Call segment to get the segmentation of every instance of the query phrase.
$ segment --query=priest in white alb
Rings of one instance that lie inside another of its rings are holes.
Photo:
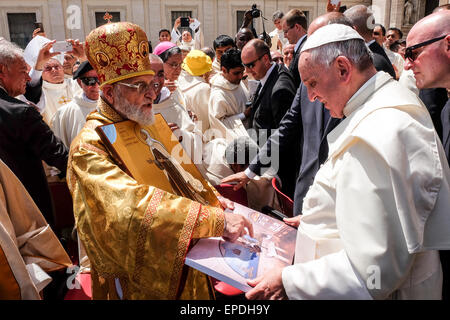
[[[211,129],[215,131],[212,136],[215,138],[223,138],[230,142],[240,136],[248,136],[244,123],[247,123],[250,115],[250,107],[246,107],[246,104],[249,100],[249,91],[242,81],[245,68],[242,64],[240,50],[236,49],[229,49],[221,56],[221,72],[211,79],[211,92],[209,100],[209,120]]]

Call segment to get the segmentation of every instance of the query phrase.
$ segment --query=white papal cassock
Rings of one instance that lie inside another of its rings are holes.
[[[345,120],[328,135],[329,151],[328,159],[319,170],[303,204],[303,214],[298,231],[295,265],[284,268],[282,275],[283,283],[289,299],[437,299],[441,298],[442,274],[438,249],[450,249],[450,170],[441,144],[426,108],[415,94],[400,85],[384,72],[379,72],[361,87],[349,101],[344,109]]]

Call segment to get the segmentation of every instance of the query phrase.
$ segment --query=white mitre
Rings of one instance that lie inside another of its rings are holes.
[[[301,52],[334,42],[339,42],[353,39],[357,39],[364,40],[357,31],[350,27],[346,25],[340,24],[331,24],[322,27],[318,29],[310,36],[308,36],[306,41],[301,50]]]

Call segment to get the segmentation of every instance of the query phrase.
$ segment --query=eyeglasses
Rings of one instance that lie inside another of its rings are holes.
[[[245,63],[242,64],[247,68],[250,69],[254,68],[255,65],[257,61],[259,61],[262,57],[266,55],[267,54],[264,54],[260,56],[260,57],[253,61],[247,64],[243,64]]]
[[[373,35],[379,36],[381,34],[378,32],[373,32]]]
[[[144,94],[150,90],[150,88],[155,89],[159,88],[159,84],[155,82],[152,82],[149,84],[142,82],[141,82],[137,84],[133,84],[121,82],[118,82],[118,84],[126,86],[137,90],[139,94]]]
[[[412,62],[416,60],[420,53],[416,52],[412,52],[415,50],[421,47],[426,46],[433,43],[443,39],[448,35],[443,35],[445,36],[442,36],[425,41],[421,43],[408,47],[405,50],[405,59],[409,59]]]
[[[291,26],[286,30],[283,30],[283,33],[286,34],[290,31],[289,30],[295,27],[295,24]]]
[[[81,82],[87,86],[94,86],[96,84],[100,84],[98,77],[80,77]]]

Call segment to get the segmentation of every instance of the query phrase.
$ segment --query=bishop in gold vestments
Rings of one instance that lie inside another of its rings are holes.
[[[110,154],[95,130],[99,126],[126,120],[101,97],[96,111],[88,115],[86,124],[71,146],[67,178],[73,201],[77,230],[91,262],[91,268],[93,299],[210,299],[211,293],[207,276],[195,270],[184,266],[184,259],[192,239],[224,235],[224,214],[222,209],[202,204],[170,193],[158,188],[158,181],[151,185],[139,183],[125,172]],[[139,27],[132,23],[109,23],[92,31],[86,40],[86,51],[88,58],[98,73],[101,85],[110,84],[120,80],[153,73],[148,58],[148,45],[145,34]],[[108,64],[115,59],[114,63]]]

